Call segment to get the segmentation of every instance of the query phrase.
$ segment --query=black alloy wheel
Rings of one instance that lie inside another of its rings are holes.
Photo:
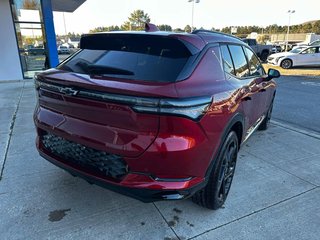
[[[223,205],[227,198],[232,182],[235,171],[236,164],[238,151],[239,147],[238,142],[238,138],[235,132],[231,131],[227,136],[222,146],[219,154],[215,161],[216,161],[214,166],[210,173],[207,185],[201,190],[196,193],[192,198],[193,202],[197,204],[206,208],[215,210],[219,208]]]
[[[230,141],[224,154],[218,182],[219,187],[219,193],[218,198],[220,202],[224,202],[226,199],[230,189],[234,174],[235,170],[238,149],[237,145],[237,141]]]

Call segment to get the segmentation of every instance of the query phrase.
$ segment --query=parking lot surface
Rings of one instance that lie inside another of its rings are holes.
[[[0,166],[1,170],[0,191],[0,239],[162,239],[166,240],[183,239],[320,239],[320,136],[315,135],[311,136],[273,123],[267,131],[255,133],[242,147],[239,154],[235,178],[225,206],[217,211],[211,211],[193,204],[190,200],[158,202],[146,204],[88,183],[81,179],[73,177],[40,157],[35,149],[35,134],[32,116],[36,99],[32,80],[8,83],[0,83]]]

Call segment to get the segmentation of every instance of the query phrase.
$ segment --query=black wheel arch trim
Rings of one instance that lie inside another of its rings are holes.
[[[240,122],[242,125],[242,139],[243,137],[245,123],[245,119],[242,113],[236,113],[228,122],[226,126],[223,131],[222,135],[221,136],[221,140],[218,148],[214,155],[211,157],[211,161],[209,166],[207,169],[205,176],[205,182],[207,183],[208,180],[211,172],[217,162],[217,158],[220,154],[223,144],[232,128],[236,123]],[[241,142],[239,142],[238,144],[239,150],[240,148]]]

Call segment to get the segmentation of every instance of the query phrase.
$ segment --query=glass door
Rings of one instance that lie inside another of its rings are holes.
[[[17,38],[21,62],[22,67],[25,78],[32,78],[35,72],[43,70],[48,68],[48,63],[47,50],[45,40],[45,33],[43,25],[42,16],[41,5],[40,0],[11,0],[11,6],[13,18],[15,25],[16,34]]]
[[[21,61],[25,78],[32,77],[36,71],[42,70],[47,68],[45,44],[44,39],[42,28],[41,24],[17,23],[16,24],[16,29],[19,49]]]

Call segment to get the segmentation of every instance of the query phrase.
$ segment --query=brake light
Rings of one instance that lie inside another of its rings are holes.
[[[195,98],[175,99],[160,99],[159,102],[158,108],[154,108],[153,106],[149,106],[145,104],[136,105],[132,107],[135,111],[140,112],[155,113],[167,115],[175,115],[189,118],[193,120],[199,120],[207,111],[212,101],[212,97],[193,97]]]

